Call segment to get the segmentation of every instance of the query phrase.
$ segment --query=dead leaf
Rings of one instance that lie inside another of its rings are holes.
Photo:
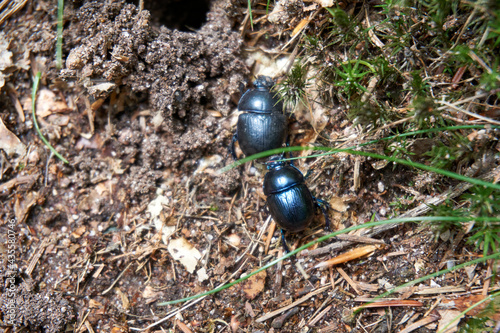
[[[263,291],[265,284],[265,280],[267,276],[267,275],[266,271],[262,271],[257,274],[252,276],[243,283],[243,290],[245,293],[248,299],[252,300],[253,299],[261,292]]]
[[[104,198],[105,196],[109,195],[110,185],[112,185],[113,184],[109,181],[99,182],[95,187],[95,190],[99,197]]]
[[[103,308],[103,304],[93,299],[90,299],[89,301],[89,305],[88,305],[90,309],[96,309]]]
[[[26,150],[26,146],[22,143],[18,137],[9,130],[7,128],[0,117],[0,149],[3,149],[8,156],[10,157],[15,154],[22,156],[24,155]]]
[[[447,307],[451,306],[455,308],[460,312],[464,311],[468,308],[486,298],[488,296],[480,295],[472,295],[470,296],[465,296],[450,300],[447,299],[442,301],[442,305]],[[491,300],[487,300],[473,309],[467,312],[466,315],[471,316],[476,316],[474,317],[480,316],[482,311],[486,309],[486,307],[490,304]],[[489,318],[496,321],[500,320],[500,312],[496,312],[488,315]]]
[[[248,301],[246,301],[245,306],[245,310],[246,314],[247,314],[252,318],[254,318],[256,315],[251,305]]]
[[[222,156],[218,155],[211,155],[206,157],[202,157],[198,162],[198,168],[195,170],[194,175],[205,172],[211,174],[215,172],[209,169],[208,171],[207,168],[213,168],[217,166],[222,160]]]
[[[85,233],[86,229],[86,227],[84,226],[80,226],[76,228],[71,234],[74,238],[79,238]]]
[[[47,117],[47,122],[53,125],[61,127],[67,126],[69,124],[70,118],[68,115],[52,114]]]
[[[142,297],[146,299],[156,298],[158,294],[158,292],[152,287],[148,285],[149,286],[146,286],[142,294]]]
[[[179,261],[186,269],[189,273],[193,273],[200,258],[201,258],[201,254],[193,245],[188,242],[185,238],[182,237],[177,239],[170,241],[167,247],[168,250],[174,259]]]
[[[87,211],[91,211],[94,214],[98,214],[100,209],[103,202],[109,200],[110,180],[105,182],[101,182],[97,184],[95,188],[91,190],[89,194],[85,195],[82,195],[79,199],[78,205],[78,209]]]
[[[94,314],[98,314],[102,315],[102,314],[106,313],[106,307],[101,303],[95,300],[91,299],[90,298],[89,304],[89,308],[93,309],[97,309],[93,311]]]
[[[38,96],[36,100],[36,113],[37,117],[44,118],[54,113],[60,113],[65,112],[69,110],[69,108],[65,101],[58,98],[54,92],[49,89],[44,88],[40,90]]]
[[[106,157],[106,161],[111,168],[114,174],[122,174],[125,172],[126,168],[124,170],[122,167],[122,160],[120,159],[108,157],[107,159]]]
[[[79,138],[75,146],[76,150],[82,150],[83,148],[92,149],[98,149],[102,147],[103,145],[103,141],[100,136],[99,134],[95,134],[89,139],[82,137]]]
[[[445,333],[450,333],[458,331],[457,327],[458,323],[459,325],[460,320],[464,315],[460,315],[461,311],[451,310],[438,310],[438,312],[441,316],[438,327],[437,331]],[[454,319],[455,321],[444,331],[441,330],[449,323],[453,321]],[[455,320],[458,316],[460,318],[459,319]]]
[[[23,197],[18,197],[15,202],[14,208],[14,212],[18,223],[24,223],[25,219],[26,219],[31,208],[36,202],[38,198],[38,194],[35,192],[30,192]]]
[[[130,307],[130,303],[127,296],[119,287],[115,288],[115,292],[117,293],[121,300],[122,305],[122,309],[124,310],[128,310]]]
[[[171,235],[175,232],[175,226],[169,226],[165,225],[160,216],[164,206],[168,205],[169,199],[162,195],[158,195],[155,199],[150,202],[147,209],[151,216],[150,223],[154,225],[157,231],[157,232],[161,233],[161,237],[164,244],[167,244],[169,240]]]
[[[9,82],[9,83],[6,84],[6,89],[10,99],[15,109],[18,114],[20,120],[23,122],[25,121],[25,115],[21,103],[19,99],[19,95],[14,85]]]

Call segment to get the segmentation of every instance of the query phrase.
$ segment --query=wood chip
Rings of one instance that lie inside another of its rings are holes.
[[[355,291],[358,295],[362,294],[359,290],[356,284],[347,274],[342,268],[338,267],[337,266],[337,270],[348,283]]]
[[[268,229],[268,234],[266,240],[264,254],[267,255],[272,238],[273,235],[276,228],[276,224],[274,220],[270,223],[270,225]]]
[[[403,329],[400,333],[408,333],[413,331],[421,327],[428,325],[428,324],[438,320],[442,317],[436,312],[432,312],[429,316],[422,319],[409,325]]]
[[[422,290],[415,291],[415,294],[422,295],[441,294],[446,293],[450,293],[463,292],[467,290],[463,287],[455,286],[447,286],[443,287],[432,287],[426,288]]]
[[[295,26],[291,35],[293,37],[297,34],[304,29],[304,27],[308,24],[310,20],[307,18],[303,19],[302,19],[297,26]]]
[[[375,245],[370,245],[362,247],[353,249],[354,250],[349,251],[329,260],[317,264],[314,268],[326,269],[326,268],[335,266],[336,265],[357,259],[364,256],[371,254],[379,248]]]
[[[189,327],[179,320],[177,318],[176,323],[177,326],[182,332],[187,333],[192,333],[192,332],[189,328]]]

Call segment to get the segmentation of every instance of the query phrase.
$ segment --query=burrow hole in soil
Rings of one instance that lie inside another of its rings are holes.
[[[167,27],[171,29],[176,29],[182,31],[191,31],[199,29],[206,21],[206,14],[209,12],[210,0],[160,0],[144,1],[144,2],[144,9],[150,11],[153,22]],[[128,0],[127,2],[132,3],[137,6],[139,6],[139,0]]]

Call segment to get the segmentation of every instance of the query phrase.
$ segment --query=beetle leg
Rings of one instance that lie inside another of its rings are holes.
[[[307,171],[305,176],[304,177],[305,180],[309,178],[308,177],[312,174],[313,170],[314,169],[308,169],[308,171]]]
[[[290,251],[288,247],[286,242],[285,233],[283,229],[281,229],[282,242],[285,253],[289,253]]]
[[[236,130],[232,138],[231,145],[229,149],[232,156],[234,160],[237,160],[237,157],[235,151],[235,143],[237,140],[238,139],[237,130]]]
[[[330,205],[325,201],[321,199],[315,198],[314,197],[315,205],[320,208],[324,216],[325,220],[325,230],[330,231],[331,231],[330,225],[330,221],[326,210],[324,207],[328,208],[326,209],[331,209]]]

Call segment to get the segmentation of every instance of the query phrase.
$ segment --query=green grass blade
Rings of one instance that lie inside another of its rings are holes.
[[[64,4],[64,0],[58,0],[58,10],[57,31],[56,53],[56,65],[57,69],[61,69],[62,67],[62,53],[63,31],[63,20]]]
[[[248,0],[248,9],[250,21],[252,31],[253,29],[253,24],[252,11],[251,4],[252,0]]]
[[[500,190],[500,184],[491,183],[486,181],[465,176],[446,170],[441,169],[423,164],[390,156],[381,155],[369,152],[353,150],[349,148],[344,149],[340,149],[325,147],[294,147],[279,148],[259,153],[237,161],[230,165],[223,168],[218,172],[223,173],[237,166],[252,160],[285,152],[302,151],[306,150],[325,151],[327,153],[291,158],[285,160],[293,160],[301,158],[306,158],[319,157],[342,152],[351,154],[385,160],[396,163],[420,169],[437,173],[455,179],[473,184],[495,189]]]
[[[40,79],[41,75],[41,72],[38,72],[34,78],[32,92],[32,112],[33,122],[36,130],[39,136],[44,143],[54,154],[56,156],[62,161],[67,164],[69,163],[65,158],[61,156],[42,134],[36,119],[36,96],[38,89]]]

